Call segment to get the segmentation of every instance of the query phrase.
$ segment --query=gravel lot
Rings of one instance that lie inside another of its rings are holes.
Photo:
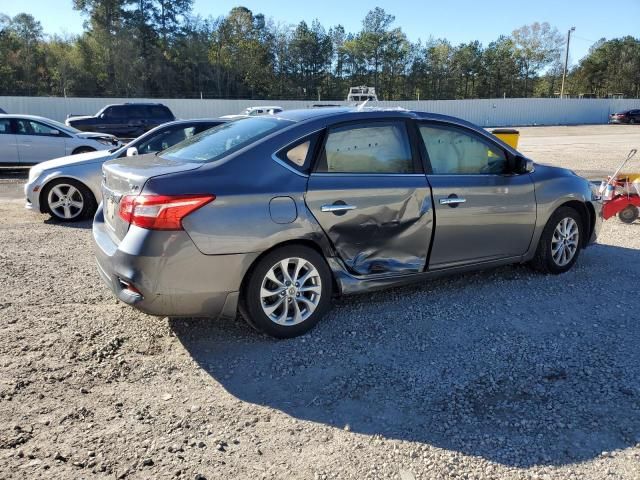
[[[606,223],[598,245],[584,251],[575,269],[562,276],[541,276],[523,265],[459,276],[405,288],[339,300],[332,313],[309,335],[284,342],[258,336],[241,321],[171,320],[149,317],[115,301],[97,277],[91,252],[90,223],[62,227],[22,209],[19,176],[3,174],[0,183],[0,478],[155,478],[446,479],[640,479],[640,361],[638,311],[640,287],[640,223],[624,225],[615,220]],[[611,171],[630,147],[640,147],[640,127],[523,127],[520,149],[536,159],[569,167],[595,178]]]

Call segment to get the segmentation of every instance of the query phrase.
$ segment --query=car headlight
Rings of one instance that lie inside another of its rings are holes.
[[[113,139],[107,138],[95,138],[95,140],[104,145],[111,146],[111,145],[115,145],[119,142],[114,138]]]

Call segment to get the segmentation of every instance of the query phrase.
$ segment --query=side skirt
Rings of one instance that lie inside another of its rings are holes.
[[[486,269],[494,268],[507,265],[521,263],[525,261],[523,256],[518,256],[508,258],[430,271],[411,274],[358,276],[353,275],[346,270],[340,261],[335,258],[327,258],[328,263],[333,273],[339,288],[341,295],[348,295],[368,292],[406,285],[450,275]]]

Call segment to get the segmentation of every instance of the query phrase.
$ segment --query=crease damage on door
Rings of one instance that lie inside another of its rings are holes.
[[[359,275],[382,273],[413,273],[422,271],[427,254],[430,238],[425,238],[425,227],[430,231],[431,216],[425,215],[431,207],[431,199],[426,195],[422,200],[415,195],[402,200],[401,204],[376,206],[360,210],[348,221],[343,221],[333,225],[327,233],[340,248],[342,260],[350,271]]]

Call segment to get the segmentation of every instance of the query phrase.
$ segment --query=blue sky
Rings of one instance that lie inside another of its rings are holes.
[[[396,17],[396,24],[402,28],[411,40],[426,39],[430,36],[447,38],[454,44],[478,39],[485,45],[502,34],[509,34],[514,28],[537,21],[547,21],[564,33],[572,26],[576,26],[576,33],[572,36],[571,57],[574,62],[586,54],[590,45],[601,37],[612,38],[629,34],[638,36],[640,15],[640,0],[618,0],[614,2],[603,2],[599,0],[564,1],[560,0],[529,0],[525,1],[507,0],[452,0],[445,2],[438,0],[406,1],[372,0],[315,0],[244,1],[214,0],[194,0],[194,12],[204,17],[225,15],[233,6],[242,5],[257,13],[263,13],[277,22],[296,24],[303,19],[310,22],[317,17],[325,27],[342,23],[348,31],[358,31],[362,20],[368,11],[378,5]],[[72,10],[72,0],[31,0],[24,2],[0,0],[0,13],[5,13],[12,16],[22,11],[33,14],[42,24],[46,33],[79,33],[82,29],[83,18],[80,13]]]

